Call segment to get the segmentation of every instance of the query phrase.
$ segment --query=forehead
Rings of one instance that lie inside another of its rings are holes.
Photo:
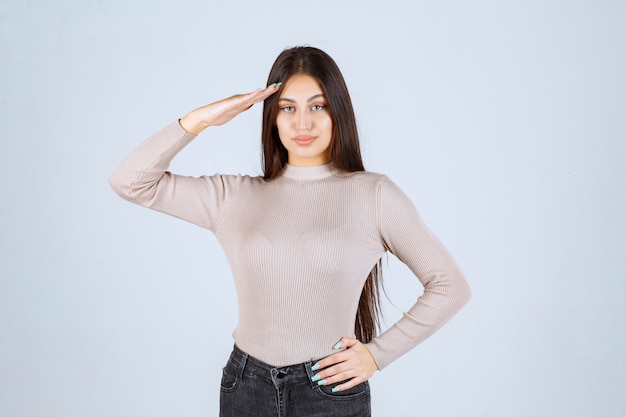
[[[282,89],[281,88],[280,98],[292,98],[290,99],[303,98],[308,99],[309,97],[323,93],[323,91],[316,79],[309,75],[305,74],[295,74],[287,80]]]

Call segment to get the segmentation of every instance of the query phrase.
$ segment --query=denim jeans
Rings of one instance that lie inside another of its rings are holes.
[[[276,368],[250,356],[235,346],[227,363],[223,370],[220,398],[220,417],[360,417],[371,417],[369,385],[367,381],[347,390],[333,393],[332,388],[336,385],[320,386],[310,378],[316,373],[311,370],[312,362]]]

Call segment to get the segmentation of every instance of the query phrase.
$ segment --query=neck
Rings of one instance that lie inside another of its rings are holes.
[[[331,164],[329,163],[324,165],[304,166],[295,166],[287,163],[283,171],[283,176],[293,179],[302,180],[312,180],[325,178],[332,175]]]

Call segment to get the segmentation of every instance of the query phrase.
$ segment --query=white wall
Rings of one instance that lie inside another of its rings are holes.
[[[125,203],[108,188],[108,175],[127,153],[148,136],[194,107],[229,95],[263,86],[272,61],[284,47],[307,43],[329,51],[342,68],[355,102],[368,169],[388,174],[411,196],[429,225],[451,250],[471,281],[474,296],[466,308],[437,334],[372,379],[376,416],[555,417],[626,416],[625,317],[626,191],[626,82],[626,4],[618,1],[388,1],[377,3],[326,1],[311,2],[253,1],[2,0],[0,7],[0,119],[2,123],[0,233],[0,417],[216,416],[220,372],[232,345],[236,301],[227,264],[213,236],[187,223]],[[259,173],[260,107],[225,126],[205,133],[177,158],[172,168],[181,173]],[[394,305],[387,308],[389,323],[411,304],[419,287],[403,266],[390,259],[385,280]]]

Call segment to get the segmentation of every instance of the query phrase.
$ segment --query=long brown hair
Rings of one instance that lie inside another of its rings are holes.
[[[296,74],[305,74],[314,77],[321,87],[327,102],[332,122],[332,138],[330,148],[330,162],[334,168],[348,172],[364,171],[354,111],[345,81],[335,61],[327,54],[321,50],[313,47],[294,47],[283,51],[276,59],[268,76],[267,85],[280,82],[286,83],[290,77]],[[281,143],[275,122],[278,110],[279,94],[274,94],[265,100],[263,107],[262,138],[264,180],[268,181],[277,177],[286,165],[288,158],[287,150]],[[382,266],[380,259],[370,273],[364,285],[359,302],[355,325],[355,335],[362,343],[367,343],[375,337],[380,327],[381,306],[380,301],[380,291]]]

